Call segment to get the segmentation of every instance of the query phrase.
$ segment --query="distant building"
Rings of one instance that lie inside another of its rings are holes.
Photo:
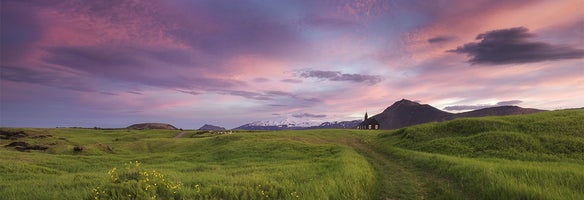
[[[374,118],[368,118],[368,115],[366,111],[364,118],[364,121],[360,123],[357,127],[357,129],[365,129],[376,130],[380,128],[380,123]]]

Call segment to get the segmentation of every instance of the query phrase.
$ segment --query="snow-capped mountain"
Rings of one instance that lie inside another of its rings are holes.
[[[240,126],[233,129],[240,130],[276,130],[297,129],[304,129],[306,128],[320,125],[323,122],[319,121],[301,121],[284,118],[286,119],[271,120],[261,121],[257,121]]]
[[[321,125],[310,127],[311,128],[317,129],[332,128],[340,129],[347,128],[353,128],[360,124],[363,121],[361,120],[353,120],[351,121],[340,121],[326,122],[319,124]]]
[[[292,127],[308,127],[317,125],[321,124],[321,122],[315,121],[299,121],[287,119],[284,119],[280,120],[276,120],[258,121],[250,123],[250,125],[261,126],[273,126]]]
[[[281,119],[279,120],[274,120],[258,121],[250,123],[234,128],[234,130],[286,130],[309,129],[337,128],[352,128],[357,126],[362,120],[344,121],[325,122],[319,121],[302,121],[287,119]]]

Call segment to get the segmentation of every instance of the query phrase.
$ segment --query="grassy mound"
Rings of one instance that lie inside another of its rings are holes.
[[[405,163],[410,163],[420,168],[453,180],[471,196],[482,199],[584,199],[584,149],[584,110],[566,110],[516,116],[458,119],[446,122],[426,124],[383,133],[376,142],[378,148],[389,155]]]
[[[565,158],[584,160],[584,110],[568,110],[564,111],[547,112],[529,115],[501,117],[473,118],[463,118],[441,123],[433,123],[416,126],[385,133],[379,136],[393,145],[406,149],[450,155],[473,157],[492,157],[525,160],[557,160]]]

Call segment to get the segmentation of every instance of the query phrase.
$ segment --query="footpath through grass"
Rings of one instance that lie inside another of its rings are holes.
[[[377,148],[402,164],[410,163],[418,168],[451,180],[467,194],[476,199],[584,199],[584,110],[565,110],[518,116],[459,119],[441,123],[433,123],[382,133],[375,142]]]

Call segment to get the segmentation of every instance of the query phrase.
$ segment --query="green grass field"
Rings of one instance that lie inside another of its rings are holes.
[[[227,135],[197,134],[189,130],[182,138],[174,138],[180,131],[154,130],[33,129],[1,128],[5,131],[24,131],[29,136],[12,140],[6,139],[0,140],[0,199],[95,199],[97,187],[112,185],[108,172],[114,168],[121,170],[125,165],[139,161],[141,170],[155,170],[167,179],[181,184],[173,198],[180,199],[584,199],[584,110],[565,110],[517,116],[458,119],[440,123],[432,123],[390,131],[336,130],[320,130],[257,132],[237,132]],[[50,147],[43,151],[22,152],[4,146],[16,141]],[[84,147],[81,152],[74,152],[74,146]],[[158,199],[167,199],[164,195]]]

